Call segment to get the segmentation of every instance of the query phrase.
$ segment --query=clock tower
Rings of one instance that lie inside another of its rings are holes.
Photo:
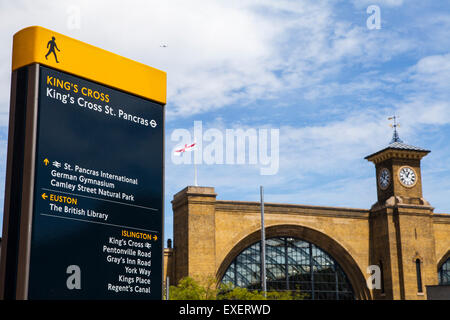
[[[421,205],[430,205],[423,197],[422,190],[422,182],[420,166],[420,160],[431,151],[405,144],[399,137],[395,129],[393,138],[391,142],[388,146],[377,152],[370,155],[365,158],[375,164],[377,188],[377,202],[375,205],[383,206],[386,202],[392,204],[399,203]]]
[[[381,273],[381,288],[371,291],[375,299],[426,299],[426,289],[422,283],[437,284],[435,260],[435,243],[432,217],[434,208],[423,198],[422,187],[421,161],[430,151],[425,149],[406,144],[399,138],[395,116],[394,121],[394,132],[392,140],[388,146],[364,158],[374,163],[377,189],[377,202],[371,207],[369,220],[370,226],[370,246],[369,261],[371,265],[379,265]]]

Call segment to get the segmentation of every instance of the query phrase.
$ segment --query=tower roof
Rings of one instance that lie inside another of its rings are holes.
[[[420,159],[429,153],[431,151],[422,148],[406,144],[398,141],[392,142],[386,147],[372,154],[365,157],[368,161],[378,162],[391,157],[395,155],[402,158],[416,158]]]
[[[401,140],[398,134],[397,129],[399,125],[396,121],[396,115],[387,119],[394,120],[394,124],[390,126],[394,128],[392,139],[388,146],[364,158],[368,160],[377,163],[384,160],[392,157],[403,158],[413,158],[420,159],[431,151],[422,148],[406,144]]]
[[[408,150],[417,151],[421,151],[429,153],[431,151],[422,148],[406,144],[401,141],[393,141],[395,142],[391,142],[385,149],[389,148],[394,149]]]

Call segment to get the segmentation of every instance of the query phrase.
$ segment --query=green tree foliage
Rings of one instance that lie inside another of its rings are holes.
[[[214,278],[208,278],[204,287],[198,281],[190,277],[185,277],[179,281],[178,286],[170,286],[170,299],[173,300],[301,300],[305,299],[307,295],[302,293],[299,291],[270,291],[265,294],[263,292],[256,290],[249,290],[245,288],[235,287],[230,284],[222,284],[218,289],[216,287]]]
[[[209,286],[205,287],[200,285],[197,281],[190,277],[185,277],[179,281],[178,286],[170,286],[170,292],[169,290],[171,300],[215,300],[216,291]]]

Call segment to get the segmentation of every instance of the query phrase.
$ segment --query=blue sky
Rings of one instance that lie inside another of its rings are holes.
[[[422,161],[423,195],[435,208],[435,212],[450,212],[450,147],[447,142],[450,137],[450,3],[446,1],[387,0],[309,1],[256,0],[240,1],[193,0],[189,1],[123,1],[19,1],[0,1],[0,193],[0,208],[3,204],[9,100],[12,37],[15,32],[30,25],[40,25],[165,71],[168,75],[168,98],[166,118],[166,239],[172,235],[172,212],[170,202],[176,192],[193,183],[193,165],[174,165],[170,155],[177,142],[171,140],[172,131],[182,128],[192,131],[195,121],[202,121],[204,129],[266,128],[279,130],[279,169],[277,175],[261,176],[258,165],[199,165],[199,185],[215,187],[219,199],[259,201],[259,185],[265,185],[265,201],[305,204],[369,208],[376,200],[375,169],[364,157],[386,146],[393,135],[387,117],[396,114],[400,116],[400,137],[407,143],[433,151]],[[372,4],[380,8],[381,29],[368,29],[366,22],[370,15],[365,11]]]

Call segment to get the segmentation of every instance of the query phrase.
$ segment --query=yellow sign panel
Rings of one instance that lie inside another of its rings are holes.
[[[166,104],[166,73],[159,70],[85,43],[41,27],[33,26],[21,30],[14,35],[12,66],[13,71],[30,64],[37,63],[44,65],[118,89],[162,104]]]

